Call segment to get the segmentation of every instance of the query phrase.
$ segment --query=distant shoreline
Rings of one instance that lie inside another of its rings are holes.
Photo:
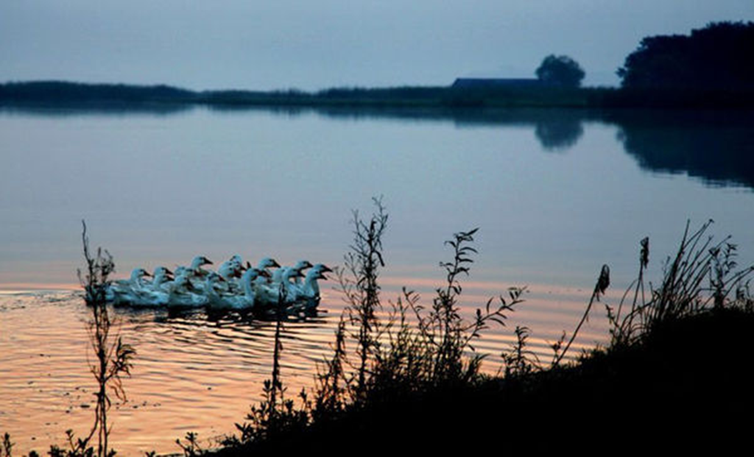
[[[470,88],[418,86],[383,88],[335,88],[312,92],[293,90],[281,91],[220,90],[196,91],[165,85],[94,84],[59,81],[32,81],[28,82],[9,82],[0,84],[0,106],[68,106],[97,105],[105,103],[136,105],[155,104],[166,106],[196,105],[234,107],[260,107],[406,109],[455,110],[462,109],[550,108],[599,109],[630,108],[639,109],[754,109],[754,91],[629,89],[621,88],[507,87],[488,87]]]

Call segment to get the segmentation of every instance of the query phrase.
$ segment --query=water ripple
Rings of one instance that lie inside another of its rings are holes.
[[[208,314],[202,311],[135,310],[118,308],[114,310],[120,335],[138,351],[131,378],[124,381],[129,402],[114,404],[111,416],[115,424],[112,441],[122,455],[132,455],[147,451],[176,452],[175,439],[195,430],[204,439],[234,432],[234,423],[243,420],[251,404],[260,401],[262,381],[270,377],[276,323],[269,320],[254,320],[236,313]],[[82,435],[91,427],[94,385],[89,366],[92,356],[87,337],[88,310],[78,293],[3,293],[0,300],[0,430],[10,432],[20,454],[32,449],[44,452],[51,443],[64,443],[64,430],[70,428]],[[342,307],[334,306],[333,311],[302,319],[291,319],[283,324],[281,368],[289,395],[294,395],[304,387],[312,387],[318,364],[331,355],[333,337]],[[474,343],[477,351],[491,354],[487,369],[491,374],[500,369],[500,354],[515,340],[509,330],[490,333]],[[543,361],[551,357],[549,345],[558,338],[559,331],[532,335],[530,347]],[[546,312],[568,313],[551,306],[531,313],[536,319]]]

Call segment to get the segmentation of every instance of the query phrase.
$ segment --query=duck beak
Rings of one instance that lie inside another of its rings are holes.
[[[165,268],[165,273],[168,275],[174,275],[174,272],[169,270],[170,269]]]
[[[208,259],[205,258],[205,260],[204,264],[207,265],[213,265],[213,262]]]
[[[281,266],[276,260],[272,259],[272,266],[276,268],[280,268]]]
[[[323,265],[322,270],[320,270],[324,273],[325,272],[333,272],[333,270],[332,269],[328,267]]]

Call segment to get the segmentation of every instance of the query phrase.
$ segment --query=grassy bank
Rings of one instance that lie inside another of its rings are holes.
[[[307,93],[297,90],[277,91],[220,90],[210,91],[195,91],[163,85],[145,86],[118,84],[93,84],[51,81],[0,83],[0,106],[26,104],[53,105],[142,104],[228,106],[295,107],[387,108],[430,109],[507,108],[641,108],[661,109],[754,108],[754,92],[715,90],[671,90],[596,88],[532,87],[463,88],[451,87],[336,88]]]
[[[698,313],[656,328],[641,341],[629,346],[597,350],[582,357],[576,364],[505,379],[482,379],[466,384],[433,388],[426,391],[406,394],[399,391],[374,399],[365,406],[347,409],[341,416],[318,423],[311,427],[254,444],[220,451],[218,456],[263,455],[291,451],[320,452],[342,454],[364,450],[386,454],[452,452],[585,451],[589,452],[706,450],[719,452],[736,450],[747,443],[751,409],[754,405],[753,376],[746,373],[750,355],[750,334],[754,324],[754,313],[738,309]]]
[[[285,451],[316,451],[339,454],[366,451],[384,453],[458,453],[500,451],[682,451],[703,449],[716,452],[732,450],[746,442],[750,410],[754,405],[753,376],[748,373],[750,331],[754,326],[754,303],[747,284],[754,267],[737,269],[735,248],[727,238],[717,243],[706,234],[709,222],[694,232],[687,227],[675,256],[665,262],[664,275],[655,287],[643,277],[649,258],[649,239],[640,242],[638,275],[618,304],[600,302],[610,282],[609,267],[603,266],[581,323],[599,308],[609,316],[611,340],[607,346],[582,354],[572,363],[565,357],[582,324],[553,345],[553,361],[543,362],[527,349],[528,328],[515,327],[516,342],[502,357],[505,369],[499,378],[480,374],[481,355],[466,357],[475,337],[491,321],[504,326],[506,317],[520,301],[520,290],[512,289],[509,298],[491,307],[492,298],[472,322],[460,319],[456,303],[463,290],[460,280],[472,262],[474,231],[458,233],[448,242],[454,251],[453,260],[441,264],[447,274],[447,288],[439,288],[431,306],[424,309],[409,291],[398,299],[386,324],[364,312],[379,306],[377,302],[364,306],[380,294],[376,275],[382,260],[380,238],[386,218],[378,217],[356,225],[356,244],[349,268],[354,280],[340,283],[362,289],[346,297],[351,304],[350,322],[356,329],[349,342],[357,347],[358,361],[345,355],[349,334],[340,327],[332,359],[326,363],[312,398],[302,396],[301,407],[274,397],[285,393],[279,371],[266,386],[267,400],[249,414],[239,436],[228,438],[225,448],[213,453],[219,456],[263,455]],[[185,455],[197,455],[190,447]]]

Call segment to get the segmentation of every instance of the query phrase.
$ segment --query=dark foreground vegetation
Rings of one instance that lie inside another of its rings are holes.
[[[604,302],[604,294],[610,285],[610,269],[603,265],[579,326],[552,344],[551,360],[541,360],[527,347],[531,329],[518,326],[511,330],[516,339],[507,352],[493,356],[503,367],[499,376],[485,376],[479,368],[487,356],[474,350],[475,340],[492,325],[506,326],[508,317],[523,300],[524,289],[514,287],[482,304],[474,316],[462,315],[463,279],[469,275],[476,251],[473,246],[476,229],[457,233],[447,242],[451,258],[439,264],[446,280],[427,305],[415,293],[405,289],[399,297],[384,299],[379,284],[380,271],[385,265],[382,242],[389,216],[378,198],[374,212],[367,220],[353,213],[354,238],[338,276],[339,288],[348,306],[333,337],[331,357],[321,364],[314,387],[294,399],[286,389],[280,364],[282,316],[278,314],[271,378],[263,384],[264,402],[252,406],[245,420],[237,424],[237,434],[225,437],[222,449],[207,450],[194,432],[176,442],[185,455],[265,455],[289,451],[351,454],[363,451],[393,453],[520,451],[666,451],[709,450],[717,453],[745,446],[754,399],[753,378],[748,367],[751,356],[750,333],[754,325],[754,302],[749,285],[754,267],[738,268],[736,248],[727,237],[719,242],[707,234],[711,221],[694,230],[687,225],[676,254],[664,261],[663,276],[654,284],[644,277],[650,254],[648,238],[639,245],[637,276],[617,303]],[[49,449],[52,457],[113,456],[115,451],[108,441],[109,392],[126,396],[121,377],[129,374],[135,352],[112,331],[113,324],[102,294],[115,265],[107,251],[90,252],[85,226],[83,238],[86,269],[80,276],[91,311],[90,340],[95,356],[90,368],[100,387],[92,430],[80,437],[69,431],[69,443]],[[569,351],[584,321],[606,314],[611,332],[608,345],[576,355]],[[0,455],[11,457],[13,444],[7,433],[0,445]]]
[[[610,347],[582,356],[577,364],[498,379],[481,377],[462,383],[429,387],[421,391],[410,391],[397,385],[372,394],[359,405],[351,405],[338,415],[321,419],[307,427],[296,427],[255,443],[227,448],[215,453],[222,456],[270,455],[282,452],[319,452],[331,454],[349,454],[358,450],[399,455],[434,453],[447,453],[541,451],[676,451],[703,450],[719,452],[736,451],[747,445],[754,395],[751,386],[753,380],[746,367],[750,360],[750,336],[754,323],[754,313],[735,308],[703,312],[659,325],[632,345]]]
[[[649,261],[649,239],[640,243],[638,275],[618,304],[599,304],[610,282],[609,267],[603,266],[581,322],[570,336],[566,335],[552,345],[552,361],[542,362],[526,347],[530,329],[516,326],[517,342],[502,356],[505,368],[501,377],[488,377],[478,371],[482,355],[467,355],[477,335],[492,323],[504,325],[507,314],[521,301],[521,289],[511,289],[507,298],[491,299],[468,323],[460,317],[457,303],[462,292],[460,280],[472,262],[474,231],[458,233],[448,242],[454,253],[454,260],[440,264],[447,272],[447,288],[439,288],[427,314],[416,296],[407,290],[395,303],[387,323],[366,312],[380,307],[376,271],[382,263],[380,238],[386,219],[379,213],[366,223],[356,219],[356,242],[348,264],[358,294],[347,294],[352,322],[359,331],[350,339],[357,344],[358,363],[349,362],[345,341],[349,339],[342,325],[338,330],[333,357],[325,366],[313,399],[302,396],[301,407],[269,397],[261,408],[252,408],[251,423],[238,426],[242,436],[228,437],[225,448],[214,453],[223,456],[270,454],[285,451],[316,451],[339,454],[358,452],[407,453],[514,451],[635,451],[732,450],[745,443],[754,399],[747,363],[751,357],[748,340],[754,321],[754,303],[747,283],[754,267],[737,269],[735,246],[726,239],[716,243],[706,232],[710,222],[693,232],[687,227],[675,257],[666,259],[663,277],[655,287],[643,276]],[[568,350],[584,321],[599,307],[608,314],[611,340],[607,346],[580,355],[575,361],[566,363]],[[284,391],[276,372],[267,391]],[[196,448],[186,448],[188,456],[197,452]],[[350,375],[343,370],[347,365],[354,368]]]

